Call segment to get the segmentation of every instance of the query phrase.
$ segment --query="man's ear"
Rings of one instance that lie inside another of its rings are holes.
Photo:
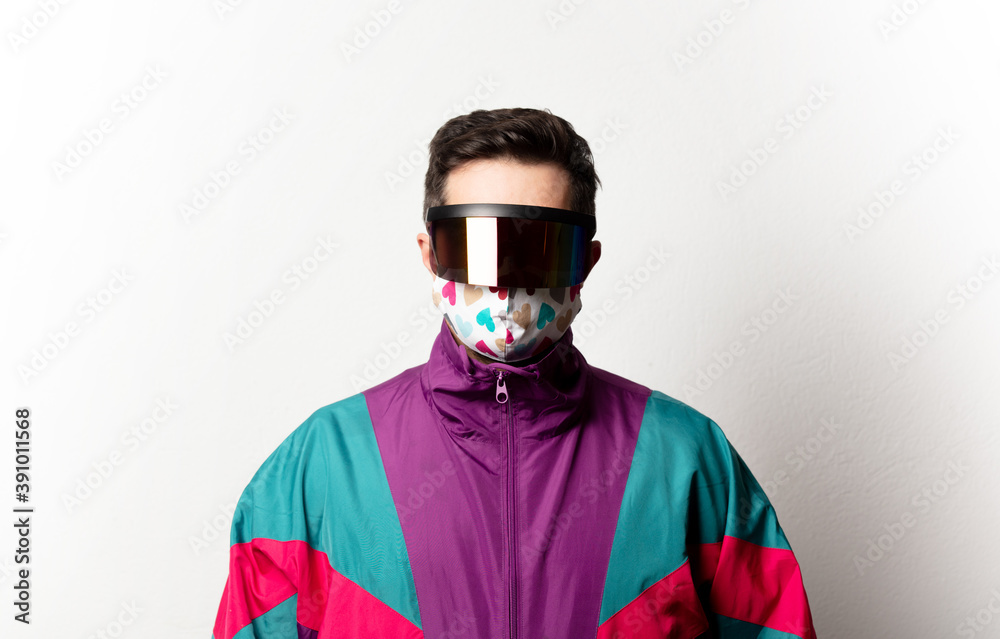
[[[433,280],[436,275],[436,266],[431,248],[429,235],[425,233],[419,233],[417,236],[417,243],[420,248],[422,260],[425,267],[431,275]]]

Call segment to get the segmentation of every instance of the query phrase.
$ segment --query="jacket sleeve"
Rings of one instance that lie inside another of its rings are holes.
[[[289,435],[263,463],[239,498],[233,517],[228,576],[214,628],[214,639],[314,639],[322,630],[323,636],[420,639],[421,633],[416,594],[402,533],[363,394],[359,393],[318,410]]]
[[[799,566],[768,498],[742,459],[716,424],[710,421],[710,434],[714,444],[703,460],[705,465],[704,481],[696,491],[697,523],[692,527],[696,532],[690,552],[693,575],[710,627],[709,636],[725,639],[756,637],[762,639],[815,639],[815,632]]]
[[[290,437],[271,454],[256,473],[240,497],[234,513],[231,532],[228,574],[213,629],[213,639],[301,639],[300,630],[308,632],[308,628],[301,627],[298,620],[309,617],[309,593],[318,590],[312,582],[322,577],[316,566],[314,554],[307,545],[285,530],[301,526],[303,515],[300,505],[301,465]]]

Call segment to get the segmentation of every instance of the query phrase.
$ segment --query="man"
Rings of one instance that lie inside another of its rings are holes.
[[[432,297],[445,316],[428,361],[370,389],[316,411],[262,465],[239,500],[233,523],[230,571],[214,629],[214,639],[443,637],[548,639],[690,637],[815,638],[798,564],[762,490],[715,422],[666,395],[590,365],[572,344],[571,321],[579,311],[582,282],[601,256],[593,205],[598,182],[589,148],[568,122],[544,110],[501,109],[475,112],[449,120],[432,139],[425,188],[425,233],[418,236],[423,262],[433,278]]]

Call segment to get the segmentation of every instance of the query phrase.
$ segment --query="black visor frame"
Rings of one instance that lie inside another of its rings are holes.
[[[433,267],[437,275],[445,279],[469,284],[500,287],[549,288],[574,286],[583,282],[592,266],[590,243],[596,232],[596,220],[594,216],[569,210],[542,206],[486,203],[471,203],[427,208],[424,219],[431,241]]]

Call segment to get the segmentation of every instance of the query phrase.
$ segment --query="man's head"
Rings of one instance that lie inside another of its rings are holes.
[[[567,209],[596,216],[595,196],[599,180],[588,143],[577,134],[570,123],[546,110],[510,108],[491,110],[480,110],[450,119],[436,133],[429,146],[430,154],[425,183],[424,211],[433,206],[484,202],[531,205]],[[417,237],[425,266],[432,275],[430,239],[425,232]],[[600,255],[600,242],[595,240],[592,244],[592,264],[596,263]]]
[[[553,189],[568,185],[569,200],[560,207],[591,215],[596,215],[595,201],[597,186],[601,183],[594,168],[593,157],[588,144],[567,121],[546,111],[522,108],[479,110],[451,119],[438,130],[429,146],[429,165],[425,180],[424,209],[458,202],[449,202],[449,176],[457,169],[475,160],[512,160],[522,164],[536,166],[548,164],[564,170],[563,182],[555,181],[549,186]],[[537,202],[511,202],[530,204],[541,204]]]
[[[431,207],[475,203],[518,204],[569,210],[595,216],[595,194],[599,183],[588,144],[567,121],[546,111],[516,108],[474,112],[451,119],[440,128],[430,143],[429,166],[425,181],[424,211]],[[431,260],[432,249],[429,236],[421,232],[417,238],[424,264],[433,278],[438,279]],[[600,257],[600,241],[590,241],[588,272]],[[566,327],[579,309],[579,301],[570,313],[569,296],[566,300]],[[469,354],[481,361],[491,361],[470,347]],[[579,287],[574,287],[573,298],[578,299]],[[498,339],[499,352],[503,353],[504,343]]]

